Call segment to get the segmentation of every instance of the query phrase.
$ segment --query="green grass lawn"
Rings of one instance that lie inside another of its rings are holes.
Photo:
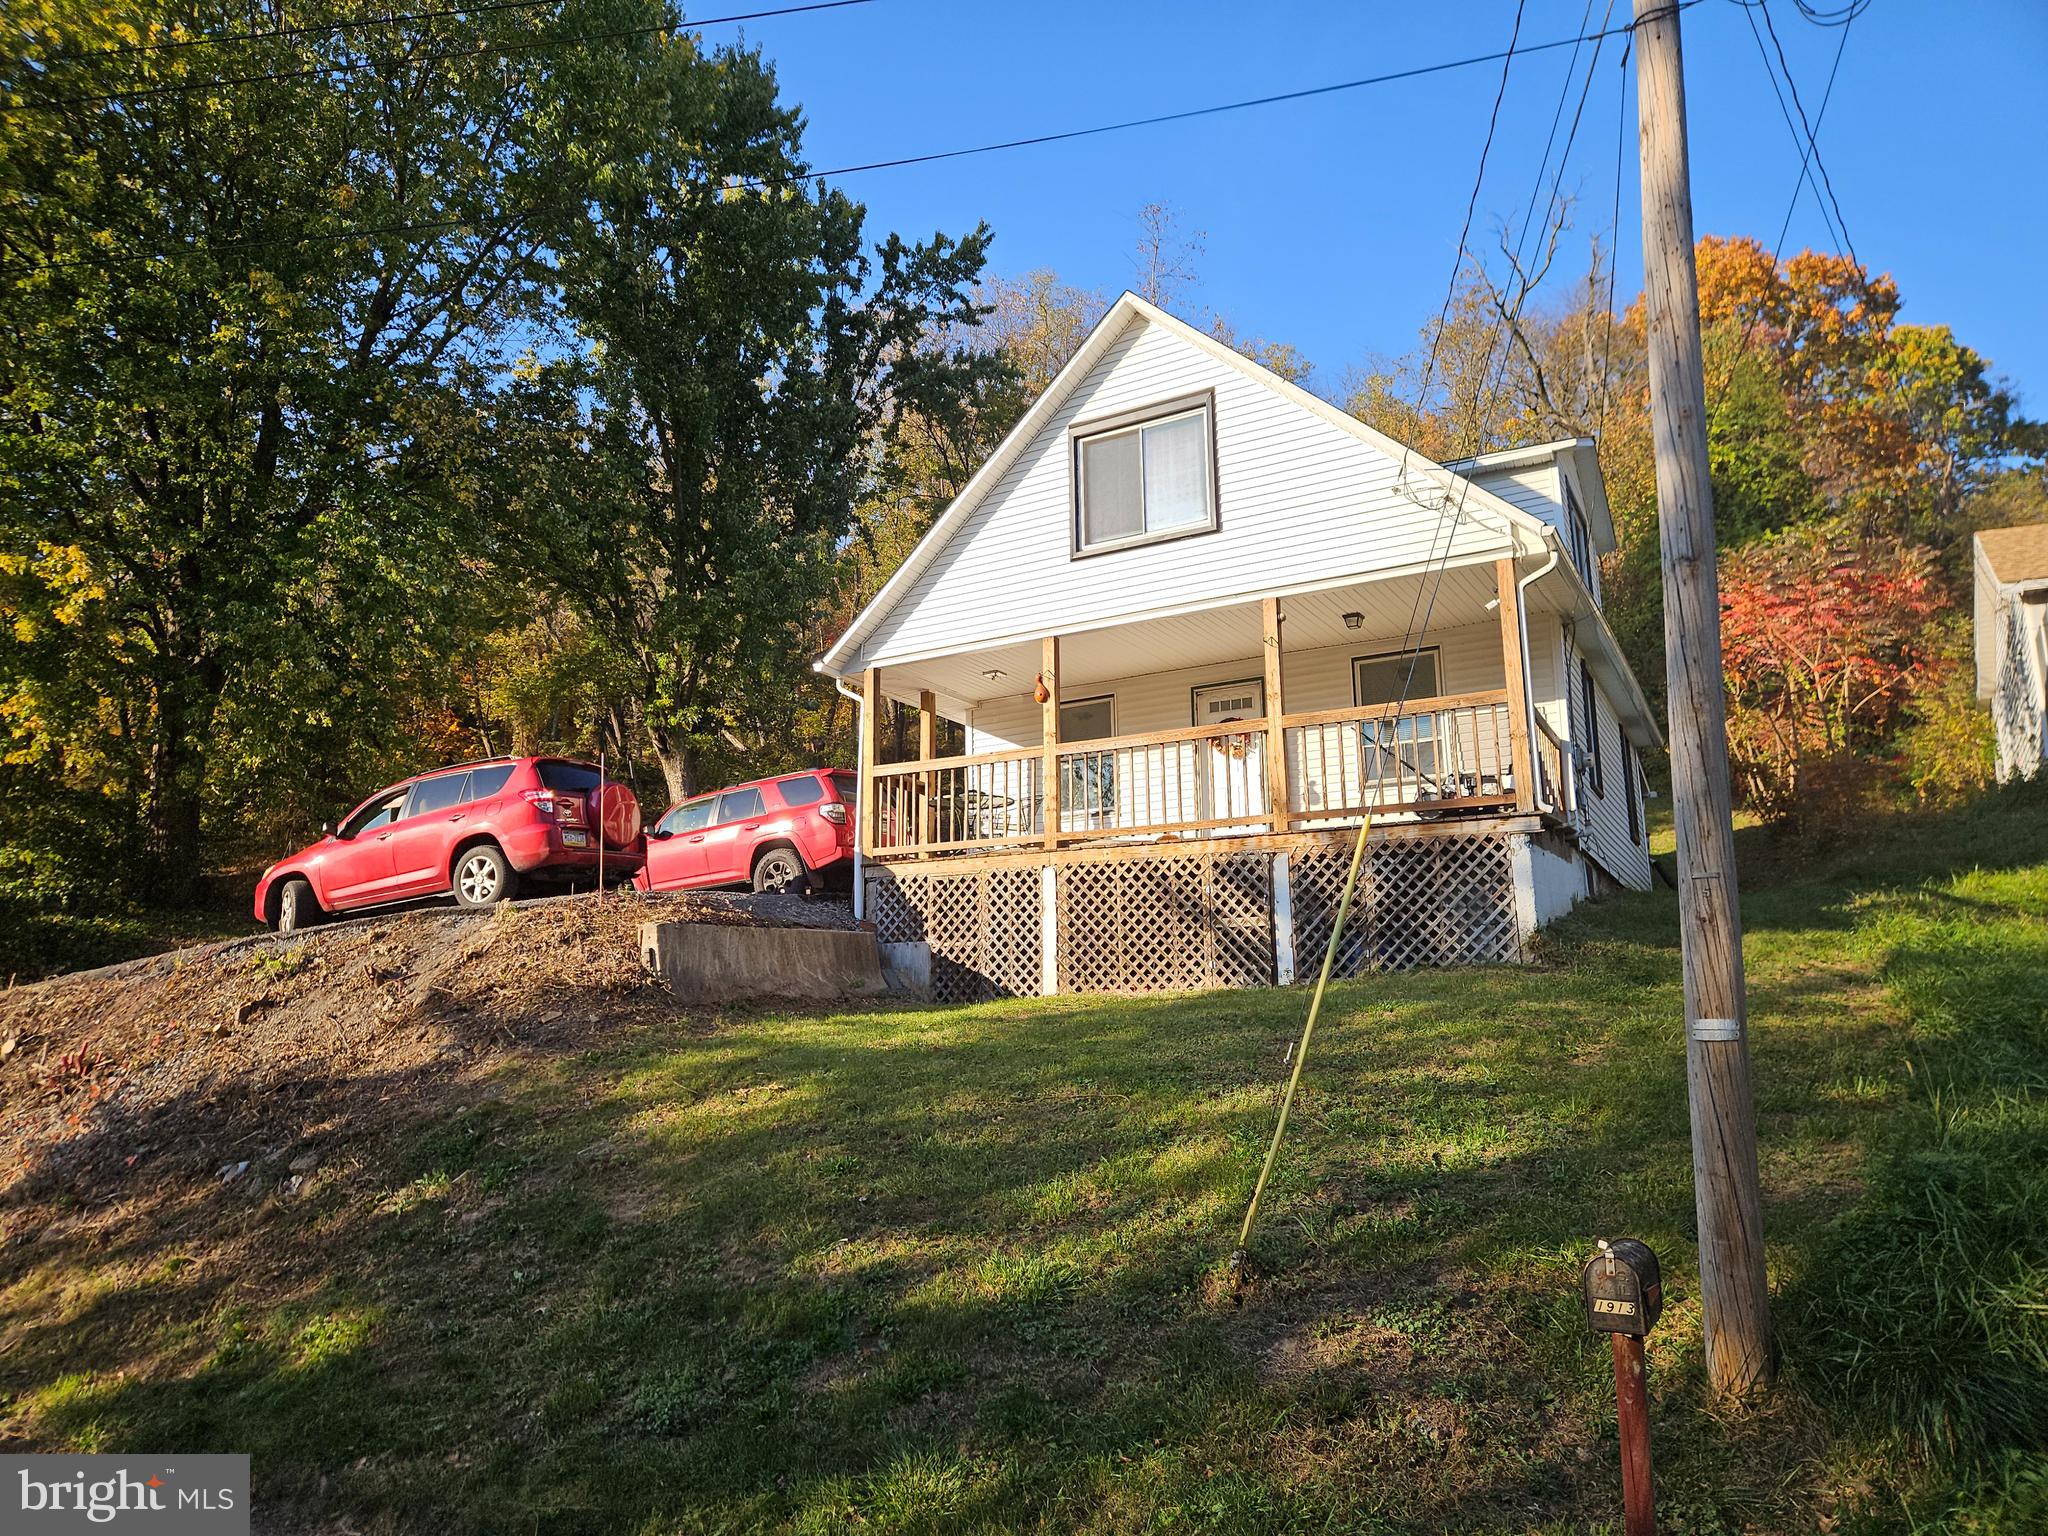
[[[2048,1508],[2048,796],[2015,791],[1961,814],[1882,827],[1846,850],[1774,849],[1745,832],[1747,949],[1768,1235],[1784,1366],[1779,1389],[1749,1405],[1713,1405],[1702,1390],[1674,907],[1668,892],[1601,902],[1554,936],[1537,967],[1412,974],[1334,988],[1243,1295],[1226,1272],[1307,991],[668,1018],[626,1026],[601,1051],[515,1063],[493,1081],[223,1229],[193,1217],[91,1246],[0,1253],[0,1443],[252,1452],[260,1509],[375,1531],[1575,1531],[1619,1527],[1610,1367],[1579,1318],[1575,1273],[1598,1236],[1640,1235],[1664,1256],[1668,1305],[1650,1349],[1660,1508],[1667,1531],[2042,1531]]]

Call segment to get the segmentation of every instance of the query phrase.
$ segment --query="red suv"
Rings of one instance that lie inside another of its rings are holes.
[[[558,881],[598,874],[601,844],[605,878],[635,876],[641,869],[645,845],[638,803],[628,786],[603,778],[595,765],[560,758],[491,759],[435,771],[380,790],[316,844],[273,865],[256,884],[255,917],[282,932],[301,930],[331,913],[451,892],[463,907],[487,907],[514,895],[523,880]]]
[[[644,891],[747,884],[757,891],[809,892],[824,887],[851,888],[857,777],[847,771],[811,770],[800,773],[749,782],[688,800],[672,808],[648,832],[645,863],[635,881]]]

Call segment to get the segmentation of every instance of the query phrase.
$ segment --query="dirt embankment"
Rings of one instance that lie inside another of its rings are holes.
[[[646,919],[850,927],[851,913],[835,903],[711,894],[641,897],[630,893],[549,901],[477,914],[439,908],[353,922],[301,935],[238,940],[0,993],[0,1248],[106,1213],[142,1185],[223,1183],[287,1195],[322,1161],[324,1144],[431,1113],[458,1077],[481,1071],[511,1052],[568,1050],[677,1003],[640,965],[637,926]]]

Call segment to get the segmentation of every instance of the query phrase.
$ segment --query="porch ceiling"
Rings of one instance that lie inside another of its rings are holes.
[[[1496,591],[1493,565],[1490,561],[1390,579],[1283,595],[1282,647],[1289,652],[1369,642],[1399,642],[1406,635],[1483,621]],[[1064,692],[1107,680],[1183,668],[1209,666],[1260,656],[1262,641],[1260,602],[1252,599],[1201,610],[1094,629],[1060,637]],[[936,695],[941,713],[953,717],[989,698],[1012,697],[1027,688],[1040,669],[1041,644],[1031,639],[882,667],[883,692],[890,698],[914,704],[921,689]],[[1363,616],[1357,629],[1345,625],[1346,613]]]

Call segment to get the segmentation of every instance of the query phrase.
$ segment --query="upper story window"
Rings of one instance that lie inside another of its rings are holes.
[[[1084,554],[1212,530],[1216,524],[1212,397],[1207,394],[1116,418],[1081,425],[1074,430],[1074,554]]]

